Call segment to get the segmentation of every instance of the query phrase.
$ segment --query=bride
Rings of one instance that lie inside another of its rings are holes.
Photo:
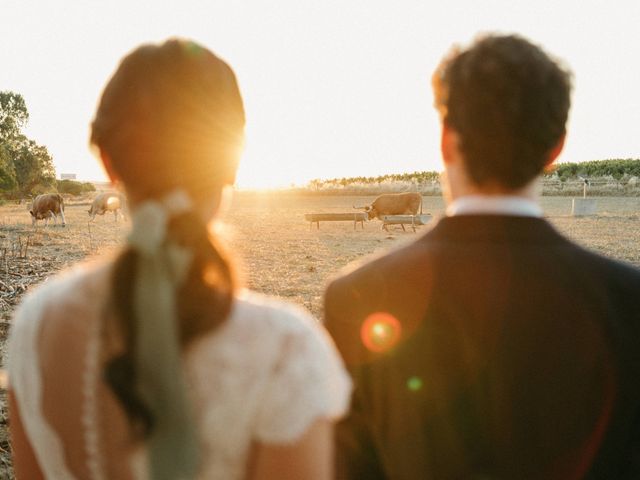
[[[92,127],[91,140],[112,180],[124,184],[132,209],[132,230],[126,246],[115,258],[77,267],[48,282],[29,295],[16,312],[9,345],[10,417],[15,470],[18,479],[288,479],[328,479],[332,477],[332,424],[348,407],[350,383],[331,341],[321,327],[302,309],[238,287],[231,259],[219,247],[209,225],[218,212],[225,187],[233,184],[243,142],[244,110],[234,73],[226,63],[195,42],[172,39],[161,45],[143,45],[124,58],[103,93]]]

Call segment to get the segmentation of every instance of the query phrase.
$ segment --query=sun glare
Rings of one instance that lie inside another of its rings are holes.
[[[289,187],[292,182],[283,178],[280,172],[274,167],[274,163],[264,158],[251,157],[247,158],[245,154],[238,169],[236,182],[236,186],[240,189],[258,190],[263,189],[276,189]]]
[[[241,159],[236,180],[236,186],[240,189],[260,190],[261,189],[276,189],[287,188],[293,186],[301,186],[307,183],[307,179],[296,176],[296,172],[287,171],[286,164],[281,161],[284,159],[274,158],[273,152],[268,152],[264,149],[253,148],[249,142],[246,147]]]

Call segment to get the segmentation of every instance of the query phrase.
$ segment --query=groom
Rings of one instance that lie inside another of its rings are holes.
[[[570,74],[537,46],[518,36],[487,36],[445,58],[433,77],[435,101],[442,122],[441,145],[448,204],[445,217],[415,243],[373,260],[330,283],[325,296],[326,323],[355,381],[351,414],[338,427],[338,479],[518,479],[639,478],[640,432],[640,271],[583,249],[559,234],[544,218],[536,199],[536,179],[561,153],[570,101]]]

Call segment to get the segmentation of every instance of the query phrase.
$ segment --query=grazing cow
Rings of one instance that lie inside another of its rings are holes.
[[[118,218],[118,213],[123,216],[121,209],[124,207],[124,198],[121,193],[108,192],[104,192],[98,194],[94,199],[90,208],[88,211],[90,217],[90,221],[94,220],[96,215],[103,215],[109,211],[113,212],[116,222]]]
[[[32,220],[32,225],[36,225],[37,220],[45,219],[45,225],[48,225],[48,220],[53,217],[54,219],[54,223],[57,224],[57,218],[60,214],[63,228],[66,225],[64,213],[64,202],[62,196],[58,194],[51,193],[38,195],[34,200],[31,207],[30,212]]]
[[[384,194],[377,197],[371,204],[364,207],[353,207],[356,208],[363,208],[368,215],[368,219],[381,218],[386,215],[417,215],[419,209],[422,214],[422,197],[420,193],[414,192],[403,192],[405,193]]]

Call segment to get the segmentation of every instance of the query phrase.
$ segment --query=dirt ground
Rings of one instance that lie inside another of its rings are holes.
[[[354,204],[363,205],[373,197],[309,196],[275,195],[241,192],[235,196],[218,232],[225,240],[238,264],[246,286],[256,290],[281,297],[304,306],[320,319],[322,312],[322,294],[326,282],[346,266],[369,255],[396,247],[412,240],[431,227],[423,226],[414,234],[409,227],[405,233],[399,226],[383,231],[379,221],[366,222],[355,229],[352,222],[323,222],[318,229],[304,220],[304,214],[315,212],[350,212]],[[124,242],[128,228],[128,221],[115,222],[110,213],[89,224],[86,205],[68,205],[66,209],[67,224],[65,228],[52,226],[32,228],[26,205],[5,205],[0,208],[0,352],[4,359],[4,344],[11,322],[11,312],[24,294],[60,270],[86,258],[111,252]],[[543,197],[542,204],[547,218],[562,232],[582,245],[611,257],[640,266],[640,197],[599,197],[597,217],[571,218],[571,197]],[[4,395],[0,392],[0,479],[12,479],[10,450],[7,431],[7,416]],[[442,197],[424,197],[423,209],[436,217],[442,214],[444,207]]]

